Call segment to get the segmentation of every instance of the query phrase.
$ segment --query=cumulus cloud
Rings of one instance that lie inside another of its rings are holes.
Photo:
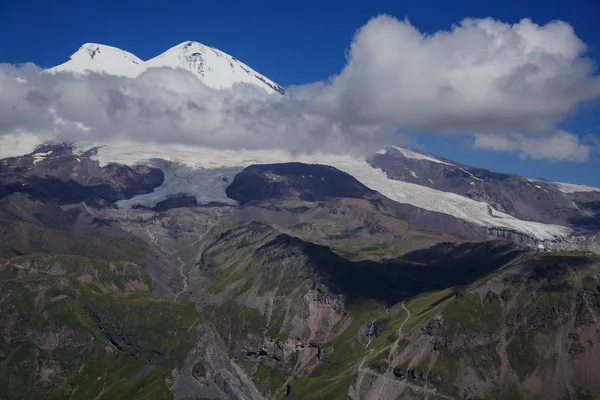
[[[518,153],[521,158],[544,159],[556,161],[564,161],[581,162],[588,161],[591,149],[588,145],[581,143],[576,135],[562,131],[549,136],[526,136],[522,134],[499,135],[485,134],[478,134],[474,136],[474,148],[485,149],[504,152],[513,152]]]
[[[394,141],[398,130],[434,134],[458,134],[475,135],[475,147],[518,152],[528,157],[581,161],[589,157],[589,148],[572,134],[557,131],[556,126],[577,104],[600,96],[600,78],[595,74],[594,65],[585,55],[585,46],[567,23],[558,21],[540,27],[527,19],[511,26],[492,19],[466,19],[448,31],[424,34],[411,24],[388,16],[381,16],[371,20],[357,32],[351,43],[346,67],[329,81],[289,88],[285,96],[269,95],[250,85],[240,84],[229,90],[210,90],[188,71],[154,67],[134,79],[96,74],[82,76],[67,73],[47,74],[30,64],[22,66],[0,65],[0,136],[27,134],[64,141],[104,142],[114,140],[132,140],[144,142],[189,144],[221,148],[278,148],[294,152],[327,151],[368,151]]]
[[[420,132],[471,134],[481,132],[502,134],[515,132],[542,133],[550,131],[579,103],[600,96],[600,78],[594,74],[594,64],[584,56],[585,45],[575,34],[571,26],[563,22],[553,22],[541,27],[526,19],[512,26],[490,19],[466,19],[448,31],[441,31],[429,36],[420,32],[406,20],[400,21],[392,17],[381,16],[372,20],[357,32],[351,44],[347,65],[321,97],[322,107],[326,107],[334,114],[361,123],[383,123]]]

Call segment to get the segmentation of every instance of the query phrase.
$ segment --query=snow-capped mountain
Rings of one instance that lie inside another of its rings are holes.
[[[50,72],[70,72],[81,73],[94,72],[134,78],[150,68],[163,67],[182,68],[194,74],[207,86],[216,89],[227,89],[238,83],[246,83],[255,85],[264,89],[269,93],[284,93],[284,88],[254,70],[234,57],[215,48],[191,41],[187,41],[180,44],[151,59],[144,61],[129,52],[110,46],[92,43],[85,44],[64,63],[48,70]]]
[[[197,42],[189,41],[173,47],[161,54],[147,61],[144,66],[147,68],[158,67],[184,68],[198,76],[210,87],[218,89],[230,88],[235,83],[248,83],[263,87],[268,91],[283,93],[283,88],[274,82],[265,77],[230,55],[212,47],[206,46]]]

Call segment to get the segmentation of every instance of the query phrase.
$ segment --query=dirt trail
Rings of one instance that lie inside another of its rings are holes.
[[[407,315],[407,316],[403,322],[398,330],[398,337],[394,342],[391,347],[388,356],[388,363],[392,364],[391,363],[393,360],[394,355],[397,349],[399,341],[403,338],[403,329],[406,323],[408,322],[412,315],[409,309],[405,306],[405,302],[401,303],[402,308],[406,311]]]
[[[403,309],[407,312],[407,316],[405,320],[402,324],[399,329],[399,333],[400,337],[403,333],[402,332],[403,328],[408,321],[411,317],[411,313],[409,309],[405,306],[405,302],[402,302],[401,305]]]
[[[355,392],[356,392],[359,397],[360,395],[360,388],[361,388],[365,373],[368,370],[363,369],[364,364],[367,358],[372,354],[374,350],[370,349],[365,355],[361,361],[358,368],[358,377],[355,388]]]

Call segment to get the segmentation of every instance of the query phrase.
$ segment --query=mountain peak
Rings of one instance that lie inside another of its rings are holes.
[[[185,59],[197,58],[202,59],[202,57],[207,51],[211,50],[220,53],[220,51],[195,41],[185,41],[168,49],[159,55],[147,61],[148,65],[167,63],[179,63],[174,59],[177,59],[185,64]],[[182,67],[189,70],[190,65],[177,65],[177,67]]]
[[[120,76],[134,77],[143,71],[142,66],[145,62],[133,54],[112,46],[95,43],[85,43],[70,57],[68,61],[49,70],[51,72],[68,72],[85,73],[94,72]]]
[[[230,57],[235,60],[235,57],[231,56],[224,52],[214,47],[206,45],[196,41],[185,41],[176,46],[172,47],[170,50],[178,49],[183,52],[189,53],[198,52],[203,52],[209,50],[222,55]]]
[[[195,41],[185,41],[174,47],[193,48],[195,48],[200,47],[198,48],[203,48],[210,47]]]
[[[146,67],[164,67],[183,68],[200,77],[203,82],[211,88],[222,89],[230,88],[236,83],[247,83],[262,87],[269,93],[277,92],[283,94],[285,89],[254,70],[234,57],[216,48],[193,41],[185,41],[171,48],[146,62]]]
[[[123,51],[115,47],[101,44],[97,43],[85,43],[79,48],[78,52],[84,52],[89,53],[107,51]]]

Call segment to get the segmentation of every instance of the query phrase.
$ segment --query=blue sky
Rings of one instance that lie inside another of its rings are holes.
[[[84,42],[94,42],[112,45],[129,51],[144,59],[152,57],[172,46],[186,40],[195,40],[218,48],[233,55],[284,86],[305,84],[325,79],[340,72],[346,62],[345,55],[354,33],[372,17],[385,13],[401,19],[406,18],[423,32],[432,34],[440,30],[446,30],[466,17],[491,17],[507,23],[514,23],[527,16],[540,26],[556,19],[564,20],[573,27],[577,35],[588,47],[587,55],[598,64],[600,57],[600,3],[596,0],[561,1],[556,0],[534,1],[504,1],[500,2],[464,1],[457,2],[422,0],[417,2],[385,1],[312,1],[295,2],[267,1],[247,2],[109,1],[98,2],[64,1],[47,2],[3,0],[0,15],[0,62],[19,63],[30,61],[43,67],[61,64]],[[600,186],[600,156],[594,151],[588,162],[580,163],[522,159],[517,155],[481,150],[471,150],[463,138],[456,140],[438,136],[413,135],[413,144],[427,151],[476,166],[525,175]],[[600,102],[596,101],[581,106],[560,124],[559,128],[584,136],[600,138]]]

